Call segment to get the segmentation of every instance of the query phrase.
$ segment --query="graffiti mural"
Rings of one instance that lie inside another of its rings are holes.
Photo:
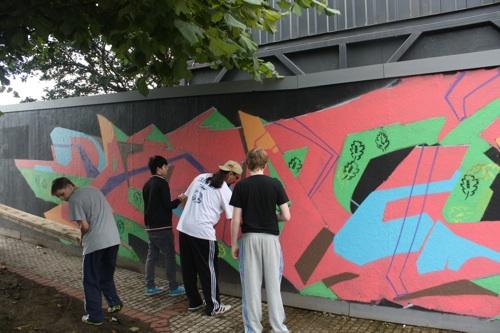
[[[257,147],[266,149],[270,157],[268,173],[283,183],[291,200],[292,221],[280,225],[285,264],[284,278],[302,295],[376,304],[387,302],[400,307],[418,306],[429,310],[500,319],[500,68],[445,75],[434,75],[403,79],[393,85],[373,91],[348,102],[296,117],[270,122],[238,109],[240,124],[235,125],[213,107],[181,127],[164,134],[153,124],[135,133],[126,133],[103,116],[98,116],[100,131],[99,137],[64,128],[54,128],[51,133],[53,161],[16,160],[16,166],[38,198],[57,205],[44,215],[58,223],[69,224],[67,206],[50,195],[50,184],[53,178],[65,175],[79,185],[91,185],[101,189],[113,207],[122,239],[121,256],[139,262],[145,257],[147,239],[143,227],[141,188],[150,175],[146,165],[149,155],[158,154],[166,156],[172,166],[169,179],[173,196],[184,190],[197,173],[215,170],[220,162],[228,159],[242,160],[247,150]],[[217,227],[221,259],[238,271],[238,263],[229,256],[230,230],[228,221],[222,220]],[[176,209],[174,225],[182,211]]]

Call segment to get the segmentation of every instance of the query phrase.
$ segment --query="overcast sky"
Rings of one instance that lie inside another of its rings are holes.
[[[20,94],[20,98],[14,98],[12,93],[0,93],[0,105],[18,104],[22,99],[28,97],[32,97],[40,100],[43,93],[43,89],[47,86],[47,82],[40,82],[37,78],[33,77],[24,82],[19,79],[11,80],[10,86]]]

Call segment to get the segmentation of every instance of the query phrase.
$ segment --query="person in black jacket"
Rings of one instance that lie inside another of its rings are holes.
[[[152,156],[149,160],[148,166],[151,172],[152,176],[146,183],[143,188],[144,212],[144,219],[146,230],[149,236],[148,253],[145,268],[145,294],[151,296],[162,292],[163,288],[157,288],[155,284],[155,268],[160,252],[165,255],[165,268],[171,296],[177,296],[185,294],[184,287],[177,282],[176,275],[176,268],[174,242],[174,238],[172,230],[172,209],[174,209],[185,199],[185,195],[181,194],[175,200],[171,200],[170,188],[166,178],[168,170],[168,162],[163,156]]]

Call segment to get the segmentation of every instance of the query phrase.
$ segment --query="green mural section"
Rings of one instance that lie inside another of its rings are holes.
[[[300,294],[306,296],[310,296],[321,297],[331,299],[338,299],[337,295],[329,288],[322,282],[317,282],[300,290]]]
[[[119,232],[121,241],[121,245],[119,251],[119,256],[123,257],[134,262],[140,263],[140,259],[130,245],[129,247],[129,235],[134,235],[142,240],[147,243],[148,239],[147,235],[142,226],[141,226],[134,221],[127,218],[118,214],[114,214],[117,225]]]
[[[159,130],[156,126],[152,125],[152,127],[151,131],[147,137],[148,142],[149,141],[156,142],[164,144],[168,147],[169,150],[173,148],[169,141],[166,135]]]
[[[308,148],[304,146],[304,148],[286,151],[283,155],[286,162],[290,170],[294,176],[294,177],[298,177],[300,175],[300,171],[301,171],[308,152]]]
[[[129,189],[128,187],[128,200],[131,205],[138,211],[142,213],[144,212],[144,203],[142,194],[142,190],[130,187]]]
[[[500,295],[500,275],[496,275],[494,276],[488,277],[471,281],[481,287],[489,290],[497,294],[498,295]]]
[[[282,179],[280,177],[276,169],[273,165],[271,161],[268,161],[267,166],[269,170],[269,176],[279,180],[285,189],[286,191],[286,185]],[[278,225],[280,232],[281,232],[284,227],[286,223],[284,222],[279,222]],[[289,201],[288,206],[291,207],[292,205],[292,201]],[[279,212],[279,208],[277,205],[276,210],[276,212]]]
[[[116,138],[118,142],[123,143],[127,142],[128,138],[128,137],[122,130],[117,127],[113,125],[113,130]]]
[[[285,184],[279,175],[276,168],[274,166],[270,160],[267,164],[269,172],[269,176],[278,180],[282,183],[283,186],[285,186]]]
[[[35,194],[37,198],[50,202],[57,204],[62,203],[59,199],[51,195],[51,188],[53,180],[59,177],[64,176],[71,180],[76,186],[89,186],[92,180],[88,178],[65,175],[51,172],[41,171],[34,169],[21,168],[19,170]]]
[[[500,100],[496,100],[464,120],[441,141],[442,146],[451,145],[467,145],[468,149],[460,168],[461,176],[460,180],[452,192],[447,202],[443,211],[443,215],[446,220],[451,223],[467,223],[480,221],[490,201],[493,194],[491,186],[499,172],[500,167],[484,154],[491,147],[489,143],[481,138],[481,132],[488,127],[496,120],[500,117]]]
[[[230,265],[233,268],[238,271],[239,271],[239,261],[235,260],[232,256],[231,251],[231,247],[227,246],[223,241],[217,241],[218,247],[218,252],[219,250],[218,257],[220,258]]]
[[[440,117],[404,125],[399,124],[354,134],[347,137],[340,157],[338,163],[338,167],[334,179],[334,191],[340,203],[346,211],[350,211],[351,198],[354,191],[370,160],[394,151],[423,144],[430,145],[437,143],[438,137],[446,119]]]
[[[234,128],[234,125],[225,117],[220,113],[220,112],[216,111],[211,113],[209,117],[208,117],[202,122],[201,127],[203,128],[207,128],[211,130],[224,130]]]

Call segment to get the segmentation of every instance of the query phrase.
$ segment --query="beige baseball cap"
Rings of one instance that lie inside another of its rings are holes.
[[[237,174],[240,175],[242,174],[242,169],[241,165],[237,162],[232,160],[227,160],[223,165],[219,165],[219,168],[220,170],[232,172]]]

